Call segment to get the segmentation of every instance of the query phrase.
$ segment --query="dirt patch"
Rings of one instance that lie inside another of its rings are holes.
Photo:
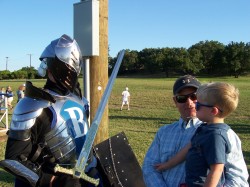
[[[0,127],[1,132],[0,130],[0,142],[8,140],[7,139],[6,131],[5,131],[1,128]]]
[[[7,139],[7,135],[3,136],[0,136],[0,142],[6,141]]]

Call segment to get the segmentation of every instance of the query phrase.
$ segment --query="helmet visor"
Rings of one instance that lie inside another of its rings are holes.
[[[48,61],[47,60],[48,67],[54,78],[57,83],[58,84],[68,89],[69,89],[72,93],[75,88],[78,80],[76,71],[69,65],[65,63],[64,63],[57,58],[53,59],[47,59]]]

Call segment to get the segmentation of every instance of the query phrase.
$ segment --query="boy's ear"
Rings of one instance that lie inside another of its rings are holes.
[[[212,113],[213,115],[217,115],[219,113],[219,109],[217,107],[213,107],[212,109]]]

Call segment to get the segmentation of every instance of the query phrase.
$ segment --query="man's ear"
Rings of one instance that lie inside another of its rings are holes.
[[[173,100],[176,106],[177,102],[175,96],[173,96]]]

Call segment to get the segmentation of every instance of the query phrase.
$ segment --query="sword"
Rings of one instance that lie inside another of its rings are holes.
[[[26,167],[18,161],[14,160],[5,159],[0,161],[0,167],[2,168],[11,174],[17,177],[21,178],[27,182],[33,187],[35,187],[36,186],[39,179],[39,176],[33,171]]]
[[[96,185],[98,185],[99,181],[99,179],[94,179],[87,176],[84,172],[90,152],[92,148],[93,143],[98,130],[103,113],[109,97],[111,93],[113,85],[123,58],[125,51],[126,50],[121,50],[118,55],[118,57],[114,68],[111,75],[104,93],[102,98],[100,102],[95,116],[88,132],[86,136],[86,140],[85,141],[82,149],[74,168],[72,169],[65,169],[58,165],[55,167],[55,171],[57,171],[68,174],[72,175],[77,178],[81,178],[92,183]]]

